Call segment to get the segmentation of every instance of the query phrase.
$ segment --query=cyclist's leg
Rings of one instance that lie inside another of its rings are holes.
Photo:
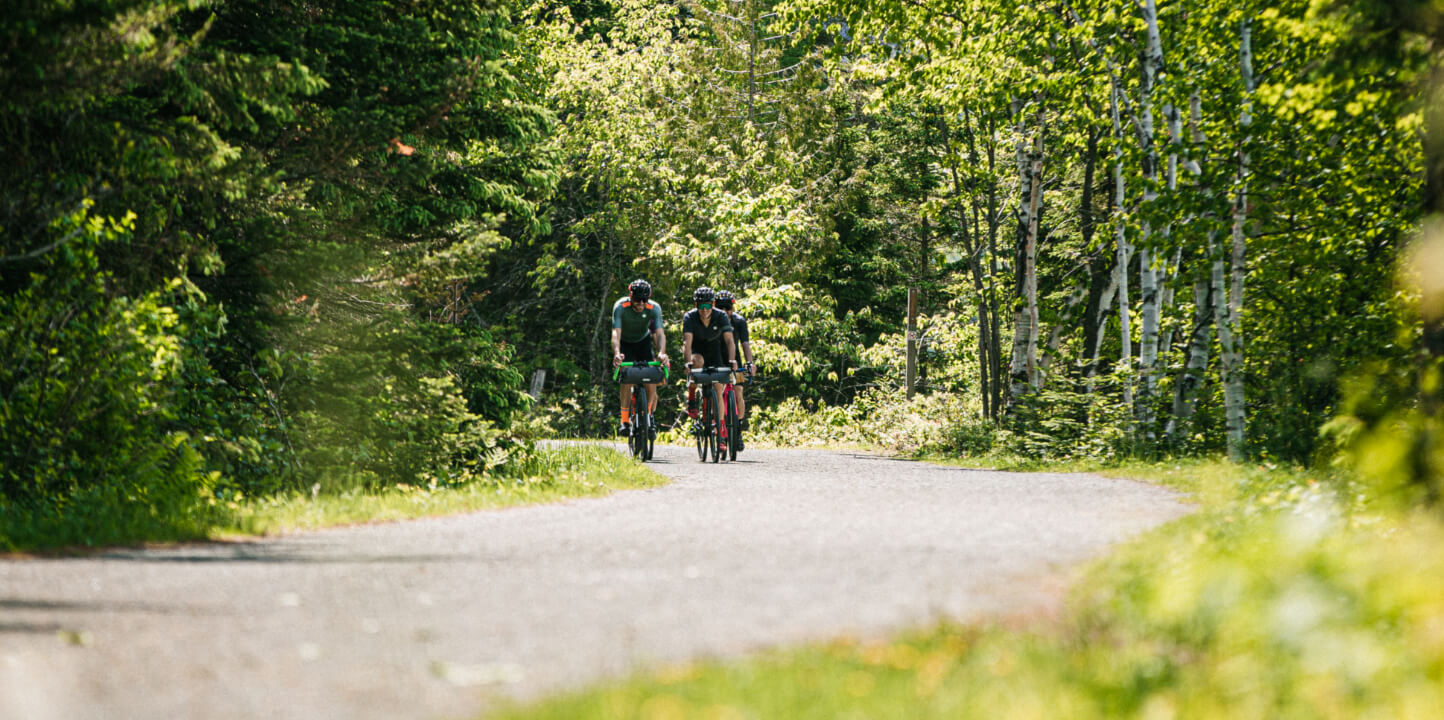
[[[650,338],[644,341],[634,342],[623,341],[619,343],[624,362],[647,362],[654,359],[653,348]],[[622,406],[622,417],[621,422],[625,425],[630,422],[632,409],[630,400],[633,383],[622,384],[621,390]]]
[[[633,384],[624,383],[620,385],[620,421],[624,426],[630,423]]]
[[[697,416],[697,398],[698,390],[695,382],[692,381],[689,374],[687,385],[687,403],[686,407],[688,416],[695,419]],[[705,367],[705,359],[702,354],[694,352],[688,359],[693,369],[697,369]]]

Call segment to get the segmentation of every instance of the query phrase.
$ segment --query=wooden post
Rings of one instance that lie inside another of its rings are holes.
[[[909,288],[907,306],[906,353],[906,369],[905,374],[906,396],[912,399],[915,389],[917,370],[917,318],[918,292],[917,288]]]

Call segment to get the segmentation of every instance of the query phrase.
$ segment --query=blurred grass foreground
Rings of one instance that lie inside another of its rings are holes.
[[[1016,718],[1291,718],[1444,718],[1444,529],[1436,515],[1373,501],[1351,480],[1300,471],[1207,462],[1188,466],[1151,467],[1129,472],[1191,492],[1200,502],[1200,511],[1129,543],[1091,567],[1071,593],[1062,616],[1021,627],[945,625],[879,641],[844,638],[811,647],[771,652],[737,662],[709,662],[650,671],[618,684],[500,713],[500,718]]]

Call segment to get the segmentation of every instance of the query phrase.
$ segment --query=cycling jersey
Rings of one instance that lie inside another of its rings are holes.
[[[662,328],[662,311],[659,304],[650,300],[644,302],[641,312],[637,311],[630,297],[623,297],[614,304],[612,314],[612,328],[621,329],[620,338],[623,343],[638,343],[648,339],[653,332]]]
[[[750,341],[747,325],[747,320],[739,314],[735,312],[729,312],[729,319],[733,329],[734,341],[739,345]],[[740,363],[742,359],[740,352],[738,358]]]
[[[724,334],[733,330],[728,313],[714,310],[705,324],[702,320],[701,312],[695,308],[688,311],[683,318],[683,332],[692,334],[692,352],[701,355],[708,366],[727,366],[727,358]]]

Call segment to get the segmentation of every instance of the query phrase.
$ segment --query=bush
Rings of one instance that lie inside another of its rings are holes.
[[[178,314],[166,302],[166,295],[183,287],[178,279],[161,290],[139,297],[111,297],[108,273],[101,270],[98,249],[127,235],[129,222],[92,218],[82,209],[54,230],[72,239],[44,257],[15,291],[0,295],[0,347],[5,348],[0,379],[6,397],[0,407],[0,498],[18,504],[65,498],[104,483],[145,493],[148,486],[165,487],[194,483],[199,464],[173,459],[194,454],[191,438],[175,425],[174,399],[180,386],[182,352]]]
[[[202,536],[214,516],[207,495],[217,475],[206,471],[201,440],[183,429],[176,408],[183,389],[186,348],[180,338],[188,331],[168,301],[184,294],[182,280],[171,281],[163,289],[138,297],[112,297],[110,274],[100,269],[99,250],[128,236],[130,220],[93,219],[82,209],[54,229],[70,239],[42,258],[11,291],[0,296],[0,344],[7,360],[0,364],[0,386],[6,394],[0,408],[0,546],[98,544],[146,538],[176,539]]]

